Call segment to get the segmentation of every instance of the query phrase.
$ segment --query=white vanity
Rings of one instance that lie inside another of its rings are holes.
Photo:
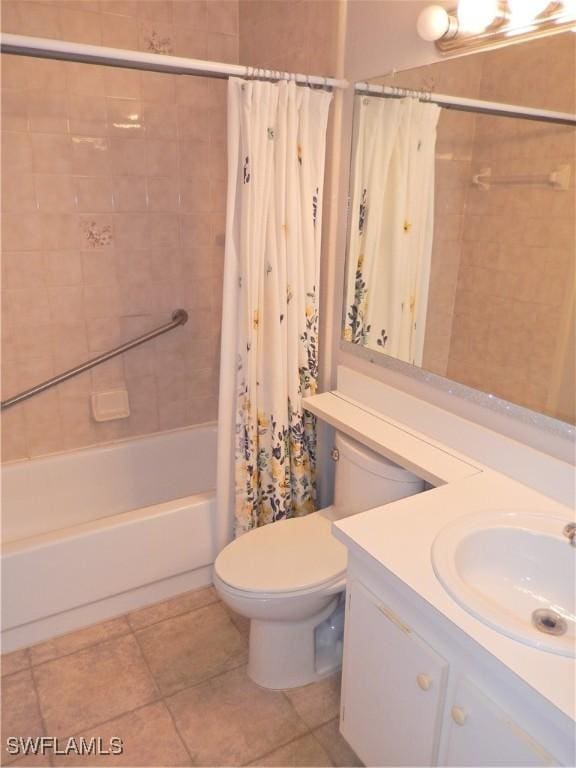
[[[522,587],[516,604],[508,584],[524,546],[533,571],[525,571],[525,592],[547,590],[548,608],[559,590],[563,600],[573,587],[576,564],[576,550],[561,531],[572,515],[566,495],[574,471],[561,462],[542,471],[531,487],[512,477],[532,460],[518,443],[518,456],[507,455],[507,476],[431,437],[431,430],[421,433],[414,429],[414,420],[398,421],[396,414],[409,413],[412,399],[399,392],[399,402],[390,402],[390,391],[381,401],[388,404],[377,412],[368,390],[381,385],[339,373],[341,390],[311,398],[306,406],[322,419],[427,479],[436,487],[415,496],[337,522],[332,531],[348,548],[349,556],[340,731],[366,765],[530,766],[575,764],[576,671],[573,616],[558,636],[538,632],[531,622],[531,611],[524,611]],[[470,592],[449,593],[435,572],[431,552],[437,539],[437,570],[453,556]],[[506,449],[505,438],[473,425],[477,430],[474,456]],[[465,430],[471,424],[443,412],[451,430]],[[502,530],[516,527],[520,540],[501,542]],[[525,532],[530,515],[545,529]],[[471,540],[469,524],[483,535]],[[540,540],[554,546],[540,554]],[[460,538],[475,546],[459,550]]]

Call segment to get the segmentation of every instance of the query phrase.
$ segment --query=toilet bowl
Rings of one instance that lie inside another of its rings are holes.
[[[259,686],[275,689],[297,687],[320,679],[339,667],[339,642],[336,637],[332,648],[327,648],[325,638],[330,636],[331,618],[339,608],[346,585],[347,550],[331,533],[332,521],[423,491],[424,485],[419,478],[343,435],[337,434],[334,454],[337,458],[334,505],[306,516],[285,520],[250,531],[226,546],[217,557],[214,568],[214,585],[222,600],[234,611],[251,620],[250,628],[248,674]]]

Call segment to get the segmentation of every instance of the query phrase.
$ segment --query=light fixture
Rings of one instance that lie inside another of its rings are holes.
[[[531,23],[550,6],[550,0],[508,0],[508,4],[510,11],[510,22],[512,26],[524,26]]]
[[[458,23],[460,32],[468,34],[476,34],[481,32],[491,25],[497,16],[499,11],[498,0],[459,0],[457,12]]]
[[[441,53],[448,53],[464,49],[493,48],[572,30],[576,27],[576,0],[458,0],[457,7],[448,11],[440,5],[432,5],[422,9],[417,22],[418,33],[426,41],[434,42]]]
[[[456,18],[452,16],[442,7],[438,5],[430,5],[423,9],[417,20],[417,30],[420,37],[429,42],[435,41],[450,35],[451,27],[454,36],[458,30],[458,26]]]

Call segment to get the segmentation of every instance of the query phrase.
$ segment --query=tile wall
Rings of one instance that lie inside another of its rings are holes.
[[[321,75],[335,75],[338,35],[338,19],[340,0],[239,0],[240,14],[240,62],[251,66]]]
[[[119,343],[168,321],[174,308],[184,307],[190,314],[189,324],[5,412],[3,420],[3,460],[19,459],[212,420],[217,416],[219,336],[225,220],[226,160],[226,83],[222,80],[176,76],[4,55],[2,59],[3,238],[2,297],[2,398],[6,398]],[[238,61],[238,5],[235,1],[165,0],[76,0],[72,2],[3,0],[3,31],[231,62]],[[129,419],[98,423],[90,416],[90,394],[116,388],[128,389],[131,412]]]

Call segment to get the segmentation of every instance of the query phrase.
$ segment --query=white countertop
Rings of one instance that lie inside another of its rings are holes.
[[[490,469],[483,468],[476,474],[455,480],[426,492],[339,521],[333,525],[334,535],[345,544],[354,543],[424,599],[570,718],[576,721],[576,660],[534,648],[497,632],[469,614],[448,595],[434,573],[431,558],[432,543],[443,526],[461,516],[485,510],[514,509],[554,512],[573,517],[570,509],[531,489]]]

